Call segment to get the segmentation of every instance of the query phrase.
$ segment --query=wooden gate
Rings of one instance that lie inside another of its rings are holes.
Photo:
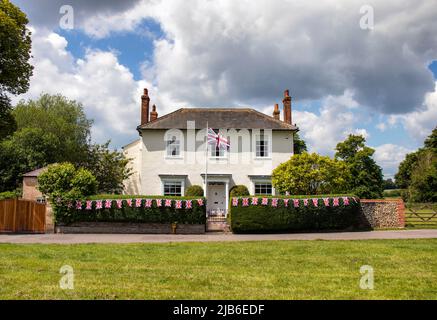
[[[0,232],[15,233],[45,233],[46,215],[46,205],[32,201],[19,199],[8,199],[4,200],[0,200]]]
[[[406,211],[406,227],[425,228],[437,228],[437,203],[428,203],[426,204],[407,204]]]

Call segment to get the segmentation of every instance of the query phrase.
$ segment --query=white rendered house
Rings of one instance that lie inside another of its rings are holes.
[[[251,194],[276,194],[271,182],[271,173],[279,164],[288,160],[293,153],[293,134],[299,130],[291,121],[291,98],[287,89],[284,93],[283,104],[283,120],[280,120],[280,111],[276,103],[272,117],[251,108],[182,108],[159,118],[154,105],[149,117],[149,98],[147,89],[144,89],[141,106],[141,123],[137,128],[141,138],[123,147],[125,155],[131,159],[130,165],[134,173],[125,183],[125,193],[130,194],[183,196],[186,188],[192,185],[200,185],[205,190],[207,180],[207,209],[209,213],[227,213],[230,188],[236,185],[246,185]],[[229,149],[217,148],[213,145],[208,145],[208,154],[206,150],[207,143],[205,138],[207,125],[230,140]]]

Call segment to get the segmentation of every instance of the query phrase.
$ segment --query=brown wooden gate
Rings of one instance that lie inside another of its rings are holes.
[[[45,233],[46,215],[46,205],[32,201],[19,199],[8,199],[4,200],[0,200],[0,232],[21,233]]]

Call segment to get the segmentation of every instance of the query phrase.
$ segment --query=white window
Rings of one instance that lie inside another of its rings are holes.
[[[168,135],[166,141],[166,153],[167,157],[180,157],[181,155],[181,141],[177,135]]]
[[[269,142],[268,137],[263,134],[256,136],[256,146],[255,144],[256,150],[256,157],[259,158],[266,158],[270,156],[269,153]]]
[[[257,182],[254,184],[255,190],[254,190],[255,195],[272,195],[272,184],[268,182]]]
[[[221,158],[226,157],[227,153],[227,148],[225,147],[219,147],[212,143],[208,145],[210,152],[210,157],[217,158]],[[213,131],[217,133],[220,131],[216,129],[216,130]],[[227,137],[229,143],[230,143],[230,139],[231,138]]]
[[[163,195],[168,196],[182,196],[183,194],[183,182],[181,181],[164,181],[163,184]]]

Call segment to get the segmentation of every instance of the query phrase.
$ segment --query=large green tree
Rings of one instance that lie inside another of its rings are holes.
[[[15,118],[17,123],[17,131],[27,128],[37,128],[42,130],[44,134],[48,134],[55,138],[56,154],[51,158],[51,162],[62,162],[66,161],[74,163],[78,163],[86,157],[87,153],[88,145],[90,141],[90,132],[92,121],[87,119],[82,105],[74,100],[70,100],[61,95],[53,95],[45,94],[34,100],[22,101],[18,103],[13,112]]]
[[[94,144],[89,146],[87,156],[84,161],[79,164],[89,170],[96,177],[98,184],[97,189],[99,193],[121,193],[123,189],[123,181],[131,175],[131,169],[127,166],[129,161],[123,154],[123,153],[116,150],[110,150],[109,146],[110,140],[106,144]]]
[[[7,0],[0,0],[0,140],[10,135],[16,128],[15,121],[11,114],[11,109],[10,100],[7,94],[11,94],[15,95],[24,93],[28,90],[30,77],[33,69],[29,62],[31,55],[31,41],[30,32],[26,27],[28,20],[25,14],[17,7]]]
[[[51,95],[45,94],[36,100],[22,101],[17,105],[13,112],[18,128],[14,134],[0,142],[0,191],[16,189],[20,185],[23,173],[54,163],[69,162],[78,167],[84,167],[90,170],[97,179],[99,192],[110,193],[117,193],[121,192],[124,180],[129,176],[130,172],[127,166],[128,161],[121,152],[109,150],[109,142],[101,145],[97,144],[91,144],[90,132],[92,121],[87,118],[81,104],[59,95]]]
[[[301,138],[300,137],[298,133],[295,133],[293,138],[294,148],[293,146],[294,152],[294,154],[301,154],[308,151],[307,148],[306,142]]]
[[[349,135],[346,140],[337,144],[336,149],[335,158],[345,161],[349,168],[351,173],[351,177],[349,185],[350,191],[363,198],[377,198],[382,196],[384,181],[381,167],[378,166],[373,158],[375,150],[365,145],[366,139],[360,135]]]
[[[408,190],[408,200],[412,202],[437,202],[437,153],[430,149],[426,149],[421,152],[413,170],[412,169],[411,180]]]
[[[343,162],[313,153],[311,154],[304,152],[305,153],[293,155],[288,161],[281,164],[273,170],[272,177],[272,182],[277,191],[283,194],[287,193],[298,195],[325,194],[340,193],[346,191],[350,175],[347,165]]]

